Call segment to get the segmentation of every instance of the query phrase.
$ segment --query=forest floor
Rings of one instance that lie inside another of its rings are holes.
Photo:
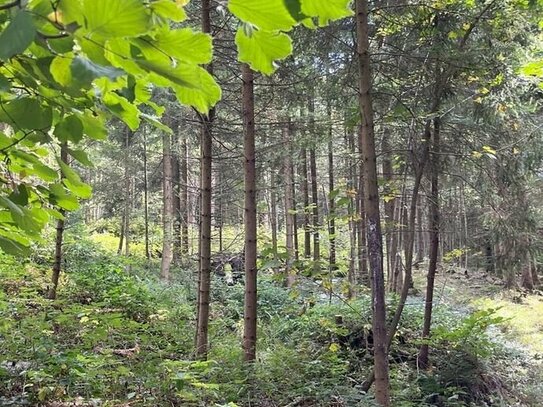
[[[168,286],[159,281],[157,265],[135,260],[129,263],[83,240],[77,243],[67,255],[67,271],[63,276],[58,299],[53,302],[44,298],[49,279],[48,263],[37,254],[25,262],[0,254],[0,406],[93,407],[181,406],[226,407],[373,407],[372,397],[361,392],[360,387],[372,364],[371,310],[369,294],[363,293],[354,301],[340,300],[341,282],[334,288],[339,293],[328,302],[325,290],[308,277],[294,290],[287,290],[264,273],[259,283],[259,323],[258,362],[249,370],[241,362],[243,288],[242,284],[228,285],[222,278],[213,279],[209,362],[196,361],[193,354],[195,295],[192,267],[175,271],[175,280]],[[543,370],[541,364],[543,313],[543,297],[519,291],[504,293],[500,282],[475,272],[465,275],[459,271],[438,274],[436,281],[436,300],[431,354],[433,369],[427,372],[419,371],[416,364],[423,310],[424,269],[415,273],[416,295],[411,296],[391,351],[391,382],[395,407],[543,407]],[[392,314],[397,299],[390,297],[387,310]]]
[[[483,271],[470,269],[467,273],[464,268],[448,267],[446,271],[442,270],[436,275],[434,305],[443,304],[457,310],[459,314],[488,310],[503,320],[488,330],[491,340],[509,351],[508,358],[498,361],[493,367],[497,376],[502,375],[508,383],[501,383],[508,388],[504,390],[515,395],[517,402],[513,406],[543,406],[543,292],[539,290],[530,291],[518,289],[504,289],[502,280]],[[422,299],[426,285],[426,275],[422,270],[413,274],[415,286],[424,288],[418,292],[417,298]]]

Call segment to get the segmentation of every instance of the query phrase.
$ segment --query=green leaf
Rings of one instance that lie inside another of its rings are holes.
[[[9,91],[11,87],[11,83],[10,82],[4,75],[0,74],[0,91],[4,92]]]
[[[84,165],[89,167],[93,167],[93,163],[92,162],[85,151],[79,149],[75,150],[68,148],[68,151],[70,155],[74,158],[80,163]]]
[[[65,163],[61,160],[57,158],[59,165],[64,176],[63,182],[70,192],[71,192],[76,196],[80,198],[87,199],[92,196],[92,189],[89,185],[82,182],[78,174],[71,168]]]
[[[135,37],[144,34],[149,30],[150,24],[150,17],[147,12],[143,2],[140,0],[83,0],[81,15],[78,20],[79,22],[83,16],[84,26],[90,33],[105,37]]]
[[[184,21],[186,18],[186,14],[182,6],[171,0],[160,0],[154,1],[150,4],[151,9],[158,15],[163,18],[178,22]]]
[[[194,88],[198,86],[191,82],[191,78],[186,75],[186,68],[190,65],[186,65],[177,67],[170,66],[172,65],[159,62],[144,60],[137,60],[137,63],[142,67],[147,70],[155,73],[162,77],[167,79],[175,84],[186,87],[192,87]],[[167,86],[167,82],[163,82],[158,85]]]
[[[177,85],[172,86],[179,101],[185,105],[192,106],[199,112],[205,114],[221,99],[221,89],[217,84],[212,76],[204,69],[196,65],[182,64],[176,68],[176,74],[189,84],[189,86]]]
[[[288,57],[292,51],[292,42],[289,36],[283,33],[275,33],[261,30],[253,31],[249,37],[241,27],[236,34],[235,41],[238,48],[239,60],[247,63],[255,70],[269,75],[275,71],[274,61]]]
[[[173,134],[173,130],[169,127],[162,123],[155,117],[142,113],[140,116],[147,122],[152,125],[158,129],[163,131],[167,133],[168,134]]]
[[[543,77],[543,58],[542,60],[531,62],[527,64],[520,69],[520,73],[526,76],[530,76]]]
[[[294,19],[298,22],[308,18],[309,17],[302,13],[300,0],[285,0],[285,4],[289,12]]]
[[[30,252],[30,248],[20,243],[10,239],[6,237],[0,236],[0,249],[6,253],[11,255],[18,256],[27,256]]]
[[[31,15],[25,11],[19,11],[12,20],[4,31],[0,35],[0,59],[4,60],[4,61],[18,54],[23,53],[34,40],[36,32]]]
[[[156,35],[153,45],[169,57],[173,57],[183,61],[198,64],[205,64],[210,62],[212,58],[212,38],[207,34],[195,32],[189,28],[175,30],[163,29]],[[145,50],[141,49],[145,56]],[[156,48],[152,48],[154,49],[156,53]]]
[[[51,63],[50,68],[51,74],[55,81],[65,87],[69,87],[72,83],[71,67],[72,59],[67,53],[67,55],[55,57]]]
[[[28,204],[29,193],[27,187],[23,184],[19,184],[13,192],[9,195],[8,199],[15,203],[15,204],[24,206]]]
[[[76,197],[68,194],[62,184],[57,183],[50,186],[49,192],[52,203],[56,204],[61,208],[69,211],[73,211],[79,209],[79,205],[78,201]]]
[[[39,163],[35,163],[33,164],[33,168],[32,170],[33,174],[37,176],[43,180],[48,182],[56,180],[58,177],[58,173],[54,170],[51,168],[43,164]]]
[[[80,119],[75,115],[67,116],[55,126],[54,134],[61,142],[65,142],[70,141],[76,143],[82,140],[83,136],[83,125]]]
[[[74,58],[70,66],[71,70],[71,75],[74,81],[77,86],[89,88],[91,85],[94,79],[105,77],[114,82],[119,76],[124,75],[124,71],[113,67],[99,65],[88,59],[80,56]]]
[[[103,121],[100,117],[94,116],[90,112],[86,112],[83,114],[78,114],[78,116],[81,121],[83,125],[84,133],[89,137],[96,140],[105,140],[107,137],[107,131]]]
[[[139,117],[139,113],[138,109],[125,98],[113,92],[109,92],[104,95],[102,100],[108,109],[116,116],[129,126],[131,130],[135,131],[139,126],[140,122]]]
[[[261,29],[271,31],[278,30],[289,31],[297,22],[292,16],[283,0],[230,0],[228,3],[229,10],[241,20],[256,26]]]
[[[64,179],[63,182],[70,192],[72,192],[76,197],[84,199],[88,199],[92,197],[92,187],[89,185],[82,182],[73,182],[68,179]]]
[[[18,205],[6,197],[0,195],[0,205],[8,209],[9,209],[11,215],[14,223],[17,227],[23,230],[28,233],[33,234],[38,232],[41,230],[42,224],[36,220],[30,210],[22,206]]]
[[[317,17],[320,26],[326,26],[329,22],[341,19],[353,15],[353,11],[350,6],[352,0],[301,0],[301,11],[306,15],[313,17]]]
[[[40,102],[36,99],[28,97],[22,97],[0,105],[0,121],[10,124],[15,130],[22,129],[39,129],[46,130],[52,125],[52,109],[48,106],[42,106]]]

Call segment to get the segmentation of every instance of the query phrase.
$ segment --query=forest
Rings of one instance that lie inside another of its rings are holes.
[[[0,406],[85,407],[180,406],[250,407],[543,407],[543,0],[0,0]]]

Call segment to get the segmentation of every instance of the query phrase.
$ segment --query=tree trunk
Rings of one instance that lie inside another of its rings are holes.
[[[418,264],[424,261],[424,239],[425,227],[423,219],[423,199],[419,196],[417,211],[418,226],[417,229],[417,254],[415,262]]]
[[[181,188],[180,203],[182,214],[182,228],[181,232],[182,248],[182,253],[187,256],[189,252],[189,205],[188,182],[189,182],[188,175],[188,145],[186,134],[182,143],[182,157],[180,169],[181,183]]]
[[[174,128],[174,135],[172,138],[173,143],[172,166],[173,180],[172,178],[173,186],[173,204],[174,212],[173,235],[173,263],[178,264],[180,263],[182,256],[181,231],[182,227],[181,202],[181,191],[180,162],[178,124]]]
[[[335,200],[333,192],[335,190],[334,169],[334,162],[332,132],[332,125],[330,122],[330,133],[329,135],[330,139],[328,145],[328,167],[329,189],[329,238],[329,243],[330,247],[329,254],[329,266],[331,270],[335,270],[337,268],[336,263],[336,239],[335,232],[336,234],[335,215]],[[331,118],[331,112],[329,112],[330,120]]]
[[[435,276],[437,268],[439,242],[440,220],[439,195],[439,178],[440,168],[439,163],[440,141],[440,122],[439,118],[434,118],[434,128],[432,140],[432,152],[430,160],[431,195],[429,213],[430,239],[430,247],[425,304],[424,321],[423,326],[422,337],[423,341],[430,337],[430,332],[432,316],[434,287]],[[423,369],[429,366],[429,345],[424,343],[421,347],[418,359],[420,365]]]
[[[357,236],[357,255],[359,276],[358,280],[363,284],[369,287],[371,286],[371,276],[368,272],[368,266],[366,248],[367,250],[366,225],[365,196],[365,188],[364,184],[365,180],[364,165],[363,161],[361,159],[359,167],[358,190],[356,206],[358,217],[355,224]],[[359,135],[359,155],[362,156],[363,152],[361,141],[361,135]]]
[[[173,239],[173,221],[174,217],[173,194],[173,184],[172,179],[173,175],[172,168],[171,143],[171,136],[166,133],[163,137],[163,244],[161,264],[161,279],[167,282],[170,278],[170,269],[173,255],[172,251]]]
[[[357,166],[356,162],[357,152],[355,147],[355,143],[353,131],[349,131],[346,136],[346,140],[348,147],[349,155],[348,166],[349,170],[347,183],[349,191],[348,194],[350,198],[348,206],[349,222],[350,247],[349,258],[349,282],[350,284],[349,291],[350,298],[356,294],[356,287],[358,284],[358,280],[356,270],[357,246],[358,231],[357,222],[358,214],[360,205],[357,191]]]
[[[256,357],[257,323],[257,271],[256,267],[257,253],[257,223],[256,190],[255,128],[254,115],[254,77],[253,72],[247,64],[242,64],[242,92],[244,139],[245,206],[244,226],[245,230],[245,284],[243,348],[245,361],[253,361]]]
[[[298,220],[297,211],[292,214],[293,218],[293,223],[294,231],[293,231],[295,259],[297,262],[299,259],[299,251],[298,228]],[[292,199],[292,208],[295,212],[297,206],[296,197],[296,190],[294,170],[294,166],[291,161],[290,170],[291,187]],[[290,149],[290,154],[292,154],[292,149]],[[290,127],[290,122],[289,125]]]
[[[320,267],[320,233],[319,228],[320,228],[318,191],[317,178],[316,153],[316,148],[313,144],[309,151],[311,188],[312,218],[313,246],[313,251],[314,271],[318,274]],[[315,137],[315,118],[314,97],[312,94],[308,102],[309,125],[310,132],[312,137]]]
[[[390,129],[384,129],[382,143],[382,150],[383,158],[382,165],[383,177],[385,184],[385,195],[389,196],[385,199],[384,208],[385,220],[384,218],[385,232],[384,230],[386,247],[387,271],[389,278],[392,274],[394,259],[392,251],[392,237],[395,228],[394,221],[394,217],[396,200],[394,196],[393,179],[393,170],[391,156],[391,149],[389,141],[390,135]]]
[[[307,151],[304,147],[301,152],[302,156],[302,163],[301,167],[302,181],[302,186],[303,202],[304,206],[303,210],[304,216],[304,258],[311,258],[311,232],[310,227],[309,204],[309,193],[308,178]]]
[[[314,271],[318,273],[320,266],[320,239],[319,230],[320,226],[318,202],[317,170],[316,165],[316,153],[315,148],[310,148],[310,165],[312,206],[312,216],[313,238],[313,251]]]
[[[57,219],[56,232],[55,245],[54,262],[52,268],[51,286],[46,297],[52,300],[56,299],[59,279],[62,266],[62,262],[63,252],[62,248],[63,244],[63,238],[65,223],[64,218],[58,220]],[[65,141],[61,146],[60,157],[61,161],[67,165],[68,165],[68,149],[67,144]],[[66,211],[61,208],[60,213],[64,216]],[[61,170],[61,180],[64,178]]]
[[[214,116],[214,110],[212,109],[208,116],[200,115],[201,129],[201,158],[200,189],[200,225],[199,248],[200,259],[199,266],[199,285],[198,294],[197,317],[196,353],[199,358],[206,359],[208,350],[208,331],[210,292],[211,269],[211,240],[212,194],[212,123]],[[210,15],[211,7],[210,0],[202,0],[202,32],[207,33],[211,33],[211,20]],[[207,67],[208,72],[212,73],[212,67],[210,63]]]
[[[133,136],[133,132],[126,126],[125,133],[125,172],[124,176],[125,180],[124,195],[124,234],[125,246],[124,255],[127,259],[130,255],[130,246],[131,240],[130,227],[130,223],[132,204],[132,196],[131,192],[132,186],[132,179],[130,165],[130,149],[131,137]],[[130,265],[129,262],[126,266],[126,270],[130,271]]]
[[[296,231],[294,213],[295,209],[293,192],[292,161],[290,147],[290,122],[283,128],[283,140],[287,150],[284,156],[285,197],[285,214],[286,236],[286,243],[287,257],[285,267],[286,284],[289,288],[294,285],[296,276],[291,264],[295,258],[295,247],[294,243]]]
[[[361,130],[360,135],[364,165],[365,195],[365,205],[367,228],[367,245],[372,287],[372,322],[374,345],[375,398],[379,405],[389,407],[390,403],[386,320],[382,238],[380,220],[377,172],[371,89],[371,78],[368,17],[368,5],[367,0],[356,0],[357,51],[359,70],[359,101],[361,120]]]
[[[272,167],[270,173],[270,223],[271,229],[272,247],[274,259],[276,257],[278,248],[277,237],[277,195],[275,190],[276,184],[276,169]]]
[[[146,133],[143,129],[143,177],[144,187],[143,185],[144,193],[144,230],[145,250],[145,254],[148,261],[151,257],[149,241],[149,214],[148,195],[148,191],[147,156],[147,144]]]

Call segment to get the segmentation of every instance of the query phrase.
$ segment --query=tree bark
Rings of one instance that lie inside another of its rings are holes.
[[[272,248],[275,257],[276,257],[278,248],[277,227],[277,195],[275,190],[276,184],[276,170],[272,164],[270,175],[270,224],[271,228]]]
[[[390,150],[391,150],[389,138],[390,138],[390,133],[389,129],[385,129],[383,133],[382,148],[383,159],[382,164],[383,177],[385,184],[385,194],[388,196],[384,203],[384,212],[385,218],[384,222],[385,228],[384,234],[385,234],[387,269],[387,275],[390,277],[392,273],[395,253],[392,253],[392,236],[394,232],[394,218],[396,198],[392,196],[394,193],[393,184],[393,170]]]
[[[171,143],[171,137],[169,134],[165,133],[163,137],[163,244],[161,264],[161,279],[167,282],[170,278],[170,270],[173,254],[172,250],[173,240],[173,221],[174,217],[173,194],[173,184],[172,179],[173,175],[172,168]]]
[[[367,245],[372,287],[372,322],[374,346],[375,397],[378,404],[386,407],[390,406],[390,400],[386,319],[385,300],[385,292],[383,268],[383,254],[380,218],[374,129],[373,120],[373,111],[371,89],[371,78],[368,15],[368,5],[367,0],[356,0],[357,51],[359,70],[359,101],[361,120],[361,130],[360,134],[364,167],[366,225],[367,223]]]
[[[297,211],[292,214],[293,218],[293,222],[294,232],[293,231],[294,246],[295,260],[298,261],[299,259],[299,250],[298,227],[298,220]],[[292,207],[295,211],[297,206],[296,197],[296,188],[295,181],[294,166],[291,161],[290,170],[291,187],[292,199]],[[292,149],[290,149],[290,154],[292,154]],[[290,123],[289,126],[290,129]]]
[[[65,223],[64,217],[66,212],[63,208],[60,212],[63,218],[57,220],[56,231],[55,245],[54,262],[52,268],[51,286],[46,297],[52,300],[56,299],[59,279],[62,266],[63,248],[63,238]],[[65,141],[61,146],[60,157],[61,161],[67,165],[68,165],[68,147]],[[61,180],[64,178],[61,170]]]
[[[317,170],[316,163],[316,153],[315,148],[310,148],[310,166],[312,206],[312,213],[313,253],[314,271],[318,273],[320,269],[320,230],[319,232],[320,224],[318,202]]]
[[[149,215],[148,192],[148,187],[147,150],[147,141],[146,134],[145,130],[142,130],[143,136],[143,177],[144,187],[143,185],[144,193],[144,226],[145,254],[148,261],[151,257],[149,241]]]
[[[329,127],[328,157],[328,167],[329,189],[329,241],[330,248],[329,251],[329,266],[331,270],[335,270],[337,268],[336,263],[336,239],[335,232],[336,234],[335,213],[335,201],[333,193],[335,189],[334,168],[333,140],[332,117],[331,107],[328,106],[328,114],[330,122]]]
[[[303,202],[304,206],[303,210],[304,216],[304,258],[311,258],[311,232],[310,227],[309,204],[309,196],[308,175],[307,152],[306,148],[303,148],[301,153],[302,157],[301,173],[302,175],[302,186]]]
[[[440,168],[439,163],[440,141],[440,122],[439,118],[434,118],[434,128],[432,140],[432,149],[430,161],[430,171],[431,195],[429,213],[430,239],[430,243],[429,264],[428,268],[424,318],[422,337],[423,341],[427,340],[430,336],[433,305],[434,284],[437,267],[439,242],[440,222],[439,193],[439,178]],[[421,367],[426,369],[429,365],[429,348],[428,344],[423,344],[420,350],[418,360]]]
[[[182,213],[182,228],[181,232],[182,248],[182,253],[187,256],[189,252],[189,205],[188,182],[189,182],[188,175],[188,145],[186,134],[182,143],[182,156],[180,168],[181,184],[180,204]]]
[[[130,255],[130,246],[131,240],[130,227],[130,223],[132,204],[132,195],[131,191],[132,187],[132,179],[130,165],[130,149],[131,137],[133,136],[133,132],[127,127],[125,129],[125,170],[124,179],[125,183],[124,190],[124,230],[124,234],[125,246],[124,255],[127,259]],[[130,264],[126,264],[127,271],[130,271]]]
[[[212,123],[214,116],[213,108],[208,115],[200,115],[201,130],[200,134],[201,140],[200,203],[200,225],[199,248],[200,259],[199,266],[199,286],[198,293],[197,318],[196,353],[199,359],[206,359],[208,350],[208,332],[211,272],[211,232],[212,210]],[[211,7],[210,0],[202,0],[202,32],[207,33],[211,33],[211,20],[210,15]],[[212,73],[212,66],[210,63],[207,67],[208,72]]]
[[[255,360],[256,356],[257,324],[257,271],[256,267],[257,253],[257,219],[256,196],[256,174],[255,141],[254,102],[254,77],[253,72],[247,64],[242,64],[242,92],[244,139],[244,154],[245,214],[244,218],[245,240],[245,285],[244,308],[244,329],[243,340],[244,360],[249,362]]]
[[[173,146],[172,162],[173,188],[173,204],[174,212],[173,235],[173,264],[179,264],[182,257],[182,251],[181,232],[182,226],[181,203],[181,185],[180,169],[179,138],[179,126],[176,121],[174,128],[174,135],[172,136]]]
[[[295,258],[295,235],[296,231],[294,214],[295,208],[294,202],[292,170],[292,162],[290,144],[290,122],[283,129],[283,140],[287,150],[284,156],[285,197],[285,215],[286,237],[286,243],[287,257],[285,267],[286,286],[290,288],[294,285],[296,277],[295,272],[292,267],[292,263]]]
[[[316,154],[316,148],[313,144],[309,151],[310,170],[311,190],[312,216],[313,251],[314,272],[318,273],[320,269],[320,230],[319,207],[317,177]],[[313,138],[315,135],[315,118],[314,97],[312,94],[308,104],[309,123],[310,133]]]

